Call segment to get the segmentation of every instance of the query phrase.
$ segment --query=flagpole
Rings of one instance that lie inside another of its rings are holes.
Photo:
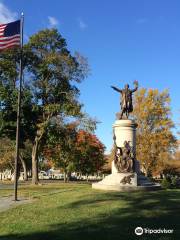
[[[22,87],[23,69],[23,31],[24,19],[24,15],[25,14],[21,13],[20,31],[20,38],[21,36],[20,45],[20,65],[19,82],[18,100],[17,115],[17,119],[16,136],[16,148],[15,163],[14,180],[14,201],[16,201],[18,200],[17,196],[18,180],[18,171],[19,153],[19,149],[20,131],[20,119],[21,103]]]

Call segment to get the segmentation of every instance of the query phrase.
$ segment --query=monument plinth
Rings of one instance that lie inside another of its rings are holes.
[[[123,120],[116,120],[113,126],[113,134],[114,144],[116,148],[123,148],[125,142],[129,143],[130,147],[131,146],[134,153],[136,152],[136,131],[137,125],[133,120],[125,119]],[[117,173],[118,171],[118,170],[115,166],[115,164],[113,160],[112,162],[112,173]],[[116,150],[117,152],[117,149]]]
[[[113,130],[114,150],[115,154],[114,155],[114,159],[112,162],[112,169],[111,174],[105,177],[102,181],[92,184],[92,188],[96,189],[109,190],[124,191],[145,190],[149,190],[147,189],[154,190],[160,188],[160,185],[150,182],[149,179],[140,173],[140,165],[136,158],[136,131],[137,125],[134,120],[128,119],[129,113],[133,111],[132,98],[132,93],[136,91],[139,83],[135,82],[136,87],[132,90],[129,89],[129,85],[125,85],[125,89],[119,89],[115,87],[111,87],[115,90],[121,93],[122,97],[121,104],[121,110],[120,117],[113,125]],[[122,119],[124,113],[127,119]]]

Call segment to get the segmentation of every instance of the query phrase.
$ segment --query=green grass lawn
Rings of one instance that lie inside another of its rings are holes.
[[[0,213],[0,239],[14,240],[18,239],[35,240],[44,240],[48,239],[57,240],[110,240],[116,239],[120,240],[143,239],[180,239],[180,190],[165,190],[150,192],[137,192],[123,193],[92,190],[91,185],[81,184],[62,184],[52,184],[34,187],[28,186],[21,186],[20,195],[32,199],[31,203],[21,205]],[[174,234],[165,234],[153,235],[145,234],[141,236],[135,236],[134,229],[138,226],[153,228],[161,228],[174,229]],[[0,196],[8,196],[12,194],[12,190],[0,190]]]

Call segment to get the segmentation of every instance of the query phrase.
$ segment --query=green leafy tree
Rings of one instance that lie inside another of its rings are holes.
[[[74,169],[74,164],[76,157],[76,149],[75,147],[77,135],[77,128],[76,130],[77,124],[75,123],[69,123],[67,124],[53,125],[48,128],[48,134],[49,134],[47,147],[45,148],[44,149],[43,154],[45,158],[46,159],[51,160],[56,168],[60,168],[63,169],[64,173],[64,180],[66,183],[68,174]]]
[[[32,167],[33,175],[32,182],[36,184],[38,180],[38,151],[42,140],[45,136],[46,130],[51,120],[55,116],[65,114],[71,116],[81,116],[81,105],[78,101],[77,98],[79,94],[79,90],[74,83],[80,83],[85,76],[86,72],[82,67],[77,58],[68,51],[65,39],[60,35],[56,29],[46,29],[30,37],[28,44],[26,46],[27,51],[30,51],[30,53],[32,63],[29,68],[33,82],[34,92],[34,97],[37,103],[36,107],[38,112],[38,117],[36,127],[37,128],[33,144],[32,155]]]
[[[30,139],[32,143],[32,184],[38,184],[38,157],[42,148],[42,144],[46,142],[46,131],[51,122],[54,117],[59,116],[63,117],[67,116],[82,117],[81,109],[82,105],[78,102],[79,90],[76,85],[81,82],[88,73],[88,67],[86,59],[76,53],[74,56],[68,51],[65,39],[60,35],[56,29],[45,29],[30,37],[29,41],[24,47],[23,65],[24,69],[24,76],[26,84],[24,86],[21,116],[21,145],[26,139]],[[0,55],[0,132],[1,136],[8,133],[9,138],[15,138],[16,115],[17,103],[17,93],[19,62],[19,50],[8,50]]]
[[[2,155],[1,164],[3,159],[7,159],[1,167],[7,167],[10,169],[14,170],[15,141],[16,133],[16,127],[17,105],[17,99],[18,91],[17,87],[19,82],[18,81],[19,59],[19,49],[12,49],[0,53],[0,140],[6,142],[6,150],[8,154],[4,152],[4,146],[0,144],[0,151]],[[27,176],[26,165],[26,159],[24,158],[25,146],[27,138],[32,140],[34,132],[34,125],[35,113],[33,110],[33,103],[32,99],[33,97],[31,93],[30,89],[27,85],[23,90],[22,100],[21,115],[20,148],[21,148],[20,161],[18,164],[20,170],[20,162],[21,162],[26,176]],[[6,162],[11,163],[7,165]],[[26,66],[25,69],[26,72]]]

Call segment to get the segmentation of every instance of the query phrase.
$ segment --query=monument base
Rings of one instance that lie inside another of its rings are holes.
[[[123,172],[124,169],[122,168],[119,170],[116,165],[114,160],[113,162],[112,160],[112,174],[109,175],[105,177],[102,181],[95,183],[92,184],[92,188],[95,189],[107,190],[124,191],[150,190],[156,190],[161,189],[161,188],[160,184],[155,184],[151,182],[148,178],[142,175],[141,174],[139,161],[133,158],[134,166],[134,167],[127,171],[135,171],[133,172]],[[114,124],[113,125],[113,129],[115,146],[118,148],[122,148],[122,150],[125,146],[124,147],[125,140],[129,145],[134,151],[135,153],[136,147],[136,131],[137,125],[134,120],[126,119],[122,119],[120,120],[116,120]],[[124,155],[125,156],[121,155],[125,160],[132,159],[131,152],[130,151],[128,158],[127,156],[127,152],[125,152]],[[116,151],[116,158],[118,153]]]
[[[142,175],[137,175],[137,173],[114,173],[105,177],[102,181],[95,183],[92,184],[92,188],[95,189],[103,190],[122,191],[129,191],[148,190],[158,190],[162,187],[158,184],[155,184],[149,181],[148,178]]]

